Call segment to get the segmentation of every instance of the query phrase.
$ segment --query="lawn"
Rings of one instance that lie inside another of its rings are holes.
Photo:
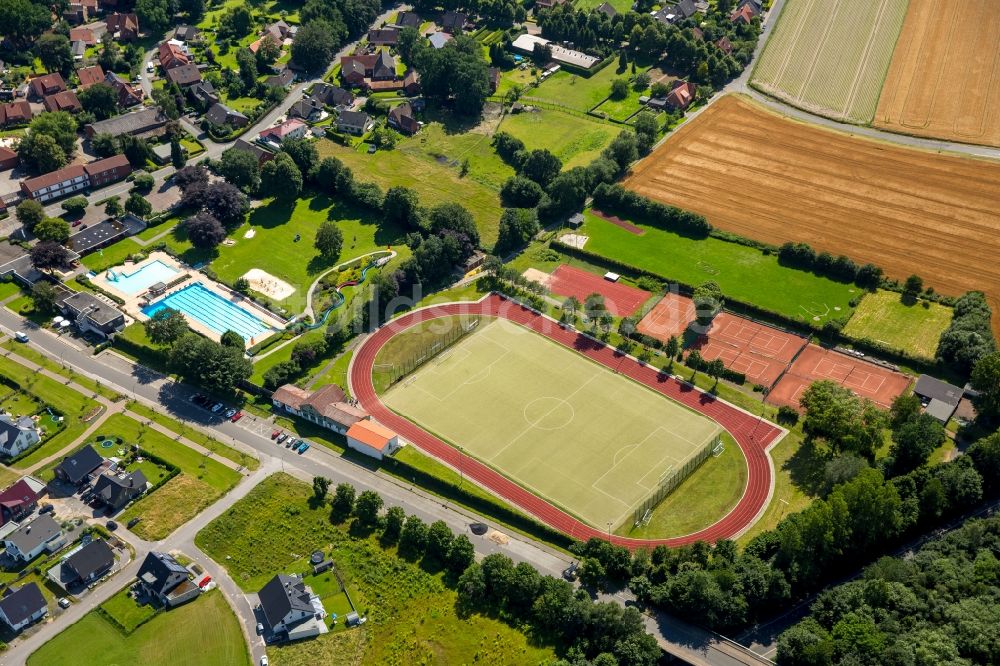
[[[219,497],[220,493],[203,481],[185,474],[180,474],[171,479],[153,493],[140,499],[119,516],[120,521],[127,522],[133,518],[140,517],[141,521],[130,530],[141,538],[150,541],[157,541],[165,538],[176,529],[209,506]]]
[[[717,457],[710,457],[661,502],[653,510],[647,526],[634,527],[634,522],[628,522],[619,527],[616,533],[624,536],[647,539],[676,537],[692,533],[713,524],[727,514],[741,498],[747,481],[747,466],[745,457],[732,436],[725,432],[723,439],[725,451]]]
[[[494,191],[498,191],[506,180],[514,174],[514,170],[500,159],[491,146],[492,135],[488,131],[495,122],[491,119],[474,128],[456,127],[448,115],[441,117],[445,122],[436,121],[428,112],[427,123],[418,134],[399,143],[395,150],[418,158],[438,166],[445,162],[457,175],[463,161],[468,160],[468,173],[461,179],[475,181]]]
[[[632,519],[634,511],[672,477],[685,476],[697,466],[696,458],[719,434],[718,424],[549,340],[504,320],[482,320],[478,329],[387,392],[383,399],[390,408],[450,441],[533,492],[549,499],[593,526],[619,525]],[[613,396],[616,419],[606,419],[609,396]]]
[[[122,397],[120,394],[100,384],[89,376],[81,375],[69,367],[64,367],[52,359],[39,352],[30,346],[9,339],[0,344],[0,346],[11,351],[16,355],[32,362],[66,378],[81,386],[110,400],[116,401]]]
[[[142,664],[146,666],[251,666],[243,634],[239,624],[220,591],[213,591],[191,602],[158,615],[127,637],[111,622],[94,610],[56,636],[28,658],[27,663],[32,666],[74,666],[80,664]]]
[[[440,318],[420,323],[391,338],[379,351],[376,357],[376,366],[395,369],[402,367],[416,356],[424,353],[434,344],[454,339],[455,326],[466,326],[478,316],[460,316]],[[393,372],[376,373],[375,382],[376,391],[383,392],[389,388]]]
[[[0,280],[0,301],[4,300],[12,296],[20,294],[21,290],[17,282],[9,281],[4,281]]]
[[[381,548],[374,539],[354,538],[328,521],[329,506],[316,506],[310,501],[311,487],[284,474],[275,474],[262,482],[228,512],[208,525],[195,539],[201,549],[226,567],[241,589],[255,592],[277,572],[303,572],[309,568],[304,555],[320,548],[336,563],[358,611],[368,613],[369,623],[349,631],[337,629],[314,640],[269,649],[269,657],[275,666],[304,666],[319,663],[382,664],[463,663],[540,663],[553,658],[552,651],[529,644],[525,636],[500,622],[477,615],[461,617],[457,614],[455,593],[444,584],[440,575],[431,574]],[[306,578],[329,610],[341,602],[335,582],[326,576]]]
[[[801,428],[792,431],[769,451],[774,464],[776,474],[773,494],[771,500],[760,519],[736,541],[743,547],[756,536],[766,531],[774,529],[785,517],[804,509],[811,503],[812,499],[801,482],[802,474],[812,474],[816,469],[822,469],[822,463],[818,464],[802,451]]]
[[[66,386],[34,371],[6,357],[0,357],[0,374],[11,380],[25,391],[51,407],[62,415],[65,419],[64,427],[52,436],[44,439],[41,445],[11,465],[18,469],[24,469],[47,457],[56,453],[76,440],[90,425],[82,419],[92,414],[99,404]]]
[[[481,156],[468,150],[475,137],[456,138],[462,135],[448,136],[467,150],[457,149],[441,151],[441,160],[410,146],[420,141],[419,134],[412,139],[404,140],[393,151],[380,151],[372,155],[321,138],[317,144],[321,157],[335,156],[351,168],[359,180],[375,182],[384,189],[394,186],[407,186],[417,191],[424,206],[431,206],[448,202],[459,202],[472,213],[479,229],[483,246],[491,247],[497,239],[501,210],[498,191],[478,181],[479,174],[472,171],[474,161],[478,162]],[[460,164],[466,156],[470,161],[470,173],[463,178],[460,174]],[[494,155],[488,143],[476,143],[476,150]],[[490,167],[490,179],[496,175]]]
[[[630,69],[622,72],[617,72],[617,61],[609,64],[588,78],[565,71],[559,71],[549,77],[537,87],[524,91],[524,102],[529,104],[531,99],[536,99],[567,107],[582,112],[586,112],[592,109],[610,96],[612,81],[619,78],[629,79],[633,76]],[[637,68],[637,73],[646,71],[648,67]]]
[[[564,169],[588,165],[611,142],[621,129],[607,123],[552,110],[539,110],[535,112],[505,116],[499,129],[510,134],[524,142],[527,149],[548,149],[562,161]]]
[[[155,615],[157,610],[154,606],[147,604],[139,605],[129,593],[129,589],[127,586],[100,605],[100,609],[122,629],[123,633],[130,634],[139,626]]]
[[[80,260],[87,268],[96,273],[121,264],[130,256],[145,249],[130,238],[125,238],[120,241],[86,256]]]
[[[904,304],[899,293],[880,290],[864,297],[844,329],[844,333],[856,338],[866,338],[919,357],[934,359],[939,338],[952,320],[952,308],[924,301],[910,305]]]
[[[319,275],[339,263],[391,245],[400,253],[400,261],[409,251],[402,242],[403,231],[356,207],[335,201],[321,194],[287,203],[274,200],[251,211],[247,223],[231,234],[235,246],[218,246],[218,254],[210,266],[220,279],[231,285],[252,268],[260,268],[285,281],[295,288],[295,293],[278,303],[289,311],[295,314],[303,309],[308,288]],[[340,260],[321,259],[313,244],[317,228],[327,220],[336,222],[345,237]],[[253,238],[247,239],[244,234],[251,229],[255,232]],[[294,239],[296,234],[301,235],[298,243]]]
[[[256,470],[260,463],[256,458],[230,447],[203,433],[140,403],[132,402],[127,408],[133,413],[149,419],[190,440],[210,450],[215,454],[252,470]]]
[[[580,232],[590,238],[584,249],[615,259],[662,276],[667,279],[695,285],[711,280],[718,283],[724,294],[791,318],[817,325],[829,320],[847,318],[851,312],[850,300],[861,293],[859,288],[795,269],[781,266],[775,255],[767,255],[754,248],[713,238],[693,239],[656,228],[639,224],[645,233],[637,235],[592,215],[588,210],[585,223]]]

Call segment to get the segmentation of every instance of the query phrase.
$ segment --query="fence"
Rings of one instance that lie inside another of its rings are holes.
[[[694,456],[690,458],[679,468],[671,471],[660,483],[650,496],[639,505],[634,511],[633,524],[637,526],[642,522],[647,512],[651,513],[654,508],[674,490],[696,469],[705,461],[716,447],[721,446],[721,435],[717,435],[704,445]]]
[[[396,383],[453,345],[463,337],[477,328],[480,318],[475,316],[468,322],[450,326],[447,331],[437,337],[431,339],[401,362],[389,364],[375,364],[373,372],[388,380],[383,384],[386,388]]]

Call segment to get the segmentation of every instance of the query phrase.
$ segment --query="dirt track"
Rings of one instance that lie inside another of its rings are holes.
[[[1000,146],[1000,42],[1000,16],[997,12],[996,0],[964,0],[960,2],[941,2],[937,0],[911,0],[872,124],[889,131],[984,145]]]
[[[738,97],[721,98],[636,167],[624,185],[648,197],[704,214],[714,226],[767,242],[805,241],[815,248],[849,256],[859,263],[876,262],[891,277],[903,279],[915,272],[939,292],[956,295],[976,288],[988,293],[994,312],[994,330],[1000,333],[1000,163],[941,155],[862,139],[783,118]]]

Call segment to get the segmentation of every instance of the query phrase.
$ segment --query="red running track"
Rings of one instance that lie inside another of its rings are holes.
[[[662,545],[676,547],[699,541],[714,541],[735,536],[754,522],[768,501],[772,480],[772,467],[766,451],[781,435],[781,429],[690,386],[667,376],[575,331],[561,328],[554,322],[510,301],[491,295],[475,303],[452,303],[414,311],[389,322],[366,339],[354,354],[349,372],[353,394],[372,417],[424,451],[463,473],[494,493],[521,508],[546,524],[577,539],[608,538],[607,532],[588,525],[555,507],[481,462],[463,453],[387,408],[376,394],[371,378],[376,355],[387,341],[403,330],[424,321],[441,317],[466,314],[502,317],[531,329],[558,343],[581,352],[593,360],[715,420],[734,436],[748,462],[748,483],[742,498],[728,514],[711,526],[689,535],[669,539],[643,540],[612,535],[611,542],[634,549]]]

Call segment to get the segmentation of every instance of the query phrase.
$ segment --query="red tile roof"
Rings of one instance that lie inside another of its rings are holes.
[[[379,451],[384,450],[391,440],[397,437],[396,433],[370,420],[364,420],[356,423],[350,427],[346,433],[347,437],[351,438]]]
[[[77,70],[77,75],[80,81],[79,90],[83,90],[90,86],[104,81],[105,73],[99,64],[94,66],[84,67]]]

